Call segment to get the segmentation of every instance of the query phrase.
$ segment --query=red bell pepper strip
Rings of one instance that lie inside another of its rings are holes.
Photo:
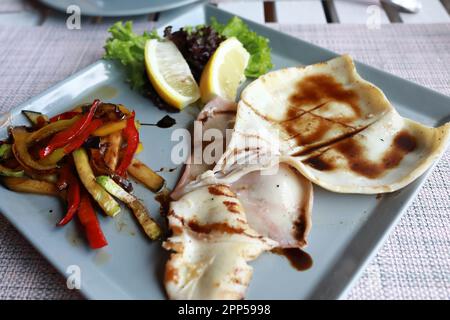
[[[48,145],[44,148],[40,150],[39,155],[42,159],[47,156],[56,149],[65,145],[69,143],[87,128],[91,122],[93,118],[98,106],[100,102],[97,98],[93,103],[88,113],[75,122],[71,127],[58,133],[53,137]]]
[[[80,135],[75,138],[68,144],[64,147],[64,154],[68,154],[77,149],[81,147],[86,140],[87,140],[91,133],[101,126],[103,124],[102,120],[98,119],[94,119],[89,125]]]
[[[80,185],[78,179],[74,176],[73,172],[74,168],[70,165],[65,165],[61,171],[61,176],[59,180],[66,179],[65,183],[67,186],[67,196],[68,210],[64,218],[57,223],[57,226],[63,226],[70,222],[76,213],[79,207],[80,203]]]
[[[128,168],[131,163],[138,146],[139,142],[139,133],[135,125],[135,112],[133,111],[131,115],[127,120],[127,126],[123,130],[123,134],[127,142],[127,145],[123,156],[121,162],[117,168],[116,173],[120,176],[124,176]]]
[[[69,111],[57,115],[49,119],[49,121],[50,123],[55,122],[59,120],[64,120],[71,119],[76,116],[80,114],[79,112],[73,111]]]
[[[106,246],[108,243],[101,229],[98,219],[94,210],[88,193],[84,189],[81,194],[81,200],[80,205],[78,211],[78,217],[81,223],[84,227],[89,244],[92,249],[97,249]]]

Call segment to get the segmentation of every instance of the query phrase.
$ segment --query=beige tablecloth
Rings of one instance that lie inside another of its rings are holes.
[[[450,299],[450,153],[448,150],[415,200],[394,231],[349,294],[349,299]],[[341,53],[348,53],[359,60],[446,94],[450,96],[450,24],[420,25],[394,25],[382,25],[381,30],[369,30],[365,26],[335,25],[299,26],[277,25],[273,27]],[[28,99],[83,67],[88,65],[100,58],[102,54],[102,47],[106,34],[104,25],[83,26],[82,31],[70,31],[60,27],[0,27],[0,112],[4,112]],[[81,297],[79,293],[67,289],[63,278],[55,269],[0,215],[0,299],[72,299]]]

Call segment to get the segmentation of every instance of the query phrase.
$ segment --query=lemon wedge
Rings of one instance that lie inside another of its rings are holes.
[[[199,99],[200,95],[199,88],[193,76],[187,63],[181,53],[172,41],[161,41],[153,39],[146,42],[145,49],[145,63],[148,75],[151,82],[157,92],[163,100],[172,106],[180,110]]]
[[[206,103],[217,96],[233,101],[236,99],[236,95],[239,84],[245,80],[244,72],[248,64],[250,55],[239,40],[233,37],[221,43],[209,60],[201,76],[200,89],[202,102]]]

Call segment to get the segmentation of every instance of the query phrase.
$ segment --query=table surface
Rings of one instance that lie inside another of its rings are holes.
[[[404,23],[389,23],[392,16],[376,30],[366,26],[368,1],[364,2],[364,9],[357,20],[351,13],[355,8],[355,2],[345,1],[323,1],[335,8],[334,18],[339,18],[339,23],[327,23],[328,17],[317,19],[308,14],[300,20],[300,8],[307,4],[309,9],[316,7],[319,1],[309,0],[262,3],[258,1],[238,2],[216,1],[218,6],[240,14],[245,13],[249,18],[340,53],[349,53],[356,59],[449,95],[450,91],[450,27],[447,11],[435,11],[424,8],[422,18],[397,13]],[[349,293],[348,299],[450,299],[450,152],[448,149],[417,197],[386,242]],[[106,29],[116,18],[89,18],[82,24],[82,31],[67,30],[65,26],[65,15],[46,8],[36,2],[0,0],[0,98],[0,112],[4,112],[23,102],[80,69],[101,58],[103,43],[107,35]],[[66,288],[65,280],[0,214],[0,299],[78,299],[83,297],[77,292]],[[134,17],[138,29],[150,29],[168,13]],[[436,8],[442,9],[447,1],[432,1]],[[298,15],[292,16],[288,9],[291,5],[296,6]],[[321,9],[330,8],[320,3]],[[250,5],[254,10],[245,10]]]
[[[421,0],[423,8],[418,14],[410,14],[401,12],[391,5],[382,4],[377,0],[278,0],[274,1],[252,0],[210,0],[218,7],[257,22],[274,22],[300,24],[325,24],[329,23],[352,24],[365,24],[377,21],[382,24],[399,23],[411,24],[424,23],[450,23],[450,0]],[[0,25],[15,25],[19,24],[32,25],[46,25],[63,21],[65,16],[40,4],[38,0],[0,0]],[[142,21],[148,20],[157,21],[159,17],[158,12],[149,15],[133,17]],[[96,23],[115,20],[110,18],[90,17],[91,22]]]

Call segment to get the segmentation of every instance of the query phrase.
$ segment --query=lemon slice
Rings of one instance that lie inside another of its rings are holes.
[[[216,96],[217,96],[234,101],[236,98],[236,94],[240,83],[245,80],[244,72],[248,64],[250,55],[239,40],[233,37],[221,43],[209,60],[202,74],[200,84],[201,99],[205,104]]]
[[[200,95],[199,88],[193,76],[187,63],[181,53],[172,41],[160,41],[153,39],[146,42],[145,50],[145,62],[148,75],[151,82],[157,92],[163,100],[172,106],[181,109],[199,99]]]

